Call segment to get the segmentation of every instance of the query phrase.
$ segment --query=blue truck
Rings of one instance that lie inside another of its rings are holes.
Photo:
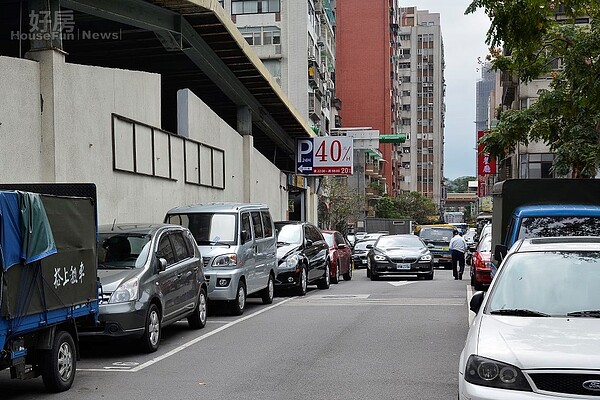
[[[93,324],[97,321],[99,291],[96,254],[97,230],[96,193],[94,184],[1,184],[0,192],[0,369],[10,369],[11,378],[26,379],[41,376],[47,391],[58,392],[68,390],[74,381],[79,350],[77,327],[80,323]]]
[[[493,200],[492,227],[493,270],[498,266],[512,245],[519,239],[537,237],[568,236],[600,236],[600,180],[592,179],[508,179],[494,185],[492,190]]]

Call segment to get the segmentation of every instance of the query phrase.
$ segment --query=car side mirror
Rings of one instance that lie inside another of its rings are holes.
[[[431,243],[429,243],[428,242],[427,247],[431,249],[431,248],[435,248],[435,245]]]
[[[158,260],[158,272],[162,272],[166,270],[168,264],[166,259],[161,257],[159,257]]]
[[[477,291],[472,297],[470,301],[470,310],[477,314],[479,311],[483,302],[485,294],[485,292],[481,291]]]
[[[495,246],[494,251],[494,257],[498,262],[499,264],[505,258],[508,251],[508,250],[507,246],[499,244]]]
[[[309,239],[306,239],[306,247],[311,247],[313,245],[313,241]]]

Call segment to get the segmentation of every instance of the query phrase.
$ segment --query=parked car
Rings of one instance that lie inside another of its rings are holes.
[[[155,352],[159,347],[162,332],[162,328],[183,318],[187,318],[190,327],[196,329],[202,328],[206,325],[207,311],[207,286],[205,281],[201,255],[189,230],[183,227],[169,224],[116,224],[100,226],[97,250],[98,262],[98,277],[102,287],[98,326],[81,328],[79,332],[82,337],[131,337],[139,339],[142,349],[148,352]]]
[[[556,399],[575,398],[588,399],[597,398],[600,381],[600,335],[600,307],[600,237],[554,237],[524,239],[515,243],[503,261],[487,293],[477,292],[470,301],[470,308],[476,315],[471,325],[459,363],[459,399]]]
[[[264,304],[272,304],[274,293],[274,283],[277,271],[276,253],[277,249],[275,230],[268,206],[261,204],[231,203],[208,203],[173,208],[166,214],[165,221],[181,225],[190,229],[203,255],[203,259],[208,286],[208,298],[212,301],[227,302],[233,315],[242,315],[245,309],[247,296],[261,297]]]
[[[482,237],[471,257],[470,275],[471,279],[471,285],[477,290],[483,290],[488,287],[492,280],[491,271],[491,256],[492,252],[491,247],[492,240],[491,239],[491,234],[487,234]]]
[[[380,237],[373,245],[367,245],[371,248],[368,254],[367,275],[372,280],[376,280],[383,275],[415,275],[419,277],[423,277],[428,280],[432,280],[434,276],[433,266],[434,267],[432,254],[425,243],[418,237],[412,234],[399,234],[397,235],[388,235]]]
[[[329,248],[322,234],[317,227],[310,223],[297,221],[280,221],[275,223],[275,228],[277,235],[277,252],[278,272],[275,284],[276,288],[294,289],[298,295],[302,296],[306,294],[308,285],[316,283],[319,289],[328,289],[330,285],[330,263]]]
[[[352,264],[352,251],[349,243],[344,238],[340,232],[336,231],[329,231],[323,230],[322,233],[329,247],[329,256],[331,261],[330,266],[330,281],[337,284],[340,280],[340,277],[343,276],[344,280],[351,280],[353,271]]]
[[[369,250],[368,246],[374,244],[376,240],[372,239],[370,240],[361,240],[356,242],[352,251],[352,257],[355,269],[366,268],[368,261],[367,257]]]

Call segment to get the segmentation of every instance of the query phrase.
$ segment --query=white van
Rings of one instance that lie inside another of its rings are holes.
[[[244,312],[247,296],[253,295],[261,297],[264,304],[272,304],[274,293],[274,282],[277,272],[277,264],[276,253],[277,249],[275,229],[268,206],[261,204],[233,203],[208,203],[194,205],[180,206],[169,210],[165,218],[165,222],[184,226],[191,231],[202,253],[209,300],[227,301],[233,314],[240,315]]]

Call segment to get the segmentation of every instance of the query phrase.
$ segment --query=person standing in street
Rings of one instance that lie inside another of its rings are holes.
[[[455,280],[462,280],[462,276],[464,271],[465,263],[465,254],[467,247],[466,243],[461,234],[460,235],[458,230],[453,230],[453,237],[450,242],[449,249],[451,250],[453,275]],[[458,268],[456,267],[458,262]]]

